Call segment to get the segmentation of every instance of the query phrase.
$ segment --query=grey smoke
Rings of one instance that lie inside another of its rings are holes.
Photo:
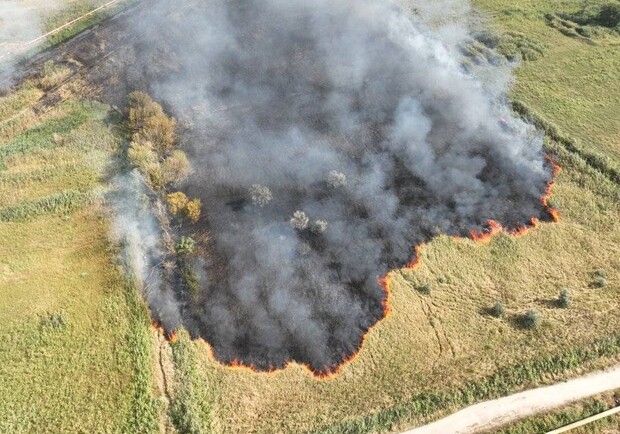
[[[0,72],[4,72],[5,79],[0,76],[0,90],[4,87],[10,85],[7,78],[19,57],[20,50],[22,45],[42,35],[43,33],[43,17],[50,15],[59,5],[57,0],[0,0]]]
[[[141,284],[142,293],[153,311],[154,316],[171,330],[175,330],[180,325],[180,314],[179,305],[174,293],[170,288],[163,266],[166,254],[162,244],[162,233],[161,226],[151,210],[151,201],[147,194],[146,182],[136,169],[129,173],[117,176],[112,182],[113,188],[109,194],[109,199],[114,211],[114,235],[117,242],[122,248],[122,256],[128,273],[136,277]]]
[[[466,235],[472,230],[482,230],[490,218],[512,227],[527,223],[532,216],[545,217],[540,198],[550,177],[537,132],[512,115],[505,98],[506,68],[485,64],[486,76],[499,75],[504,79],[484,82],[462,70],[459,47],[471,41],[464,21],[437,22],[454,10],[456,18],[469,14],[468,4],[460,1],[416,2],[409,8],[388,0],[211,0],[190,5],[181,22],[169,19],[170,2],[161,1],[153,19],[134,26],[147,40],[140,50],[171,66],[149,83],[150,91],[190,126],[185,141],[196,171],[185,187],[189,194],[202,197],[211,241],[202,271],[208,277],[200,297],[182,297],[189,306],[182,313],[187,328],[210,341],[218,358],[226,362],[238,360],[261,369],[280,367],[291,360],[307,363],[317,372],[328,371],[358,349],[363,334],[382,317],[385,295],[377,279],[411,259],[414,246],[439,234]],[[262,207],[252,206],[252,186],[262,186],[272,192],[272,199]],[[145,61],[144,70],[153,70],[152,64]]]

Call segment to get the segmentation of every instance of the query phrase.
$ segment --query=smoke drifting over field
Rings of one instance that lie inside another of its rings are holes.
[[[467,38],[464,25],[454,24],[432,32],[396,3],[386,0],[211,0],[197,4],[179,23],[169,18],[167,3],[161,3],[161,20],[135,24],[155,40],[165,39],[171,50],[160,49],[175,70],[149,86],[155,97],[164,101],[179,118],[191,121],[189,151],[195,172],[185,189],[203,200],[206,223],[202,229],[209,232],[208,255],[200,258],[203,292],[184,299],[183,320],[193,332],[207,338],[220,360],[254,365],[258,370],[283,366],[289,359],[306,363],[317,372],[329,371],[357,350],[363,334],[382,317],[385,294],[377,280],[413,257],[413,247],[440,233],[467,235],[470,230],[481,230],[491,218],[513,228],[545,215],[540,199],[551,176],[541,150],[541,140],[532,129],[511,115],[500,88],[487,86],[462,71],[457,45]],[[466,3],[425,2],[419,13],[431,17],[454,6],[467,9]],[[264,200],[252,201],[262,191]]]
[[[40,1],[32,0],[0,0],[0,70],[9,70],[12,66],[14,59],[13,54],[20,45],[33,39],[41,35],[43,32],[41,17],[57,6],[57,1],[53,0]],[[0,76],[0,91],[5,86],[10,84],[4,78],[5,82]]]

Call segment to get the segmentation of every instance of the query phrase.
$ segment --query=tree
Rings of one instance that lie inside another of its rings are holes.
[[[192,223],[196,223],[200,219],[201,213],[201,209],[202,205],[201,200],[197,198],[190,201],[186,204],[185,210],[187,217]]]
[[[347,185],[347,179],[346,175],[342,173],[335,170],[333,170],[328,173],[327,180],[329,186],[335,189],[341,188]]]
[[[132,141],[127,152],[127,156],[130,164],[134,167],[139,169],[142,173],[146,173],[146,169],[151,165],[157,163],[157,155],[154,151],[153,146],[151,142],[139,139]]]
[[[161,112],[144,120],[144,127],[136,134],[139,136],[144,138],[144,139],[152,142],[156,151],[160,155],[164,155],[173,150],[175,135],[176,121],[173,119],[166,116],[162,109]]]
[[[569,308],[570,306],[570,293],[568,289],[564,288],[560,293],[558,300],[558,305],[562,308]]]
[[[143,92],[137,91],[129,94],[128,99],[129,111],[128,116],[129,120],[128,124],[129,128],[136,132],[144,128],[146,124],[147,119],[157,115],[163,111],[159,105],[153,101],[149,95]]]
[[[190,166],[189,161],[185,153],[179,150],[174,150],[172,154],[165,159],[162,164],[162,170],[164,175],[165,183],[170,184],[177,185],[184,181],[190,174]]]
[[[521,319],[521,323],[524,328],[529,329],[535,329],[539,327],[542,321],[541,314],[537,310],[533,309],[529,309],[526,313]]]
[[[306,214],[302,211],[296,211],[290,221],[291,226],[295,229],[299,230],[303,230],[307,228],[309,224],[309,219]]]
[[[326,221],[322,220],[316,220],[312,225],[311,229],[313,233],[318,235],[323,233],[327,230],[328,224]]]
[[[166,197],[166,201],[169,210],[172,215],[177,215],[181,211],[185,209],[189,201],[186,195],[182,192],[175,192],[167,195]]]
[[[267,187],[263,186],[259,184],[254,184],[250,189],[250,193],[251,199],[254,205],[261,207],[265,206],[272,201],[273,197],[271,190]]]
[[[428,284],[424,284],[417,287],[418,292],[419,292],[423,294],[428,295],[431,293],[432,289],[432,285],[427,283]]]
[[[503,304],[503,303],[497,301],[489,310],[490,315],[497,318],[501,318],[505,313],[505,308]]]

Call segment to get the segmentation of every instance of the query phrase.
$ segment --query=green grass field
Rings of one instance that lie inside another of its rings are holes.
[[[70,100],[37,117],[26,109],[40,93],[31,85],[24,90],[0,100],[0,161],[0,317],[1,330],[0,355],[0,433],[82,432],[86,433],[139,432],[156,432],[160,407],[155,400],[148,313],[134,288],[126,282],[116,263],[116,253],[109,240],[108,212],[102,201],[105,188],[104,178],[117,143],[111,128],[106,123],[107,107]],[[4,129],[15,116],[27,119],[20,129]]]
[[[224,367],[215,361],[206,342],[192,341],[184,331],[172,346],[168,421],[178,433],[360,433],[393,431],[423,423],[471,403],[618,363],[620,353],[620,182],[615,175],[620,164],[620,77],[620,36],[605,31],[587,41],[567,36],[549,25],[545,15],[578,10],[582,1],[473,0],[494,31],[513,42],[525,40],[528,47],[545,47],[518,68],[512,97],[549,132],[545,145],[562,167],[551,199],[560,210],[560,223],[547,223],[519,238],[500,234],[486,244],[442,236],[421,250],[421,266],[414,270],[397,270],[392,273],[392,314],[371,330],[359,355],[332,379],[318,381],[296,364],[271,375]],[[109,240],[109,211],[105,205],[106,175],[120,137],[107,121],[107,107],[70,99],[43,113],[31,109],[43,92],[32,83],[0,100],[0,322],[3,334],[0,350],[0,432],[154,432],[161,428],[163,405],[158,404],[156,349],[146,309],[116,263],[116,249]],[[562,410],[564,415],[523,422],[520,429],[552,425],[595,408],[584,405]],[[543,318],[540,328],[529,332],[518,327],[518,317],[533,307]],[[571,308],[562,310],[554,303],[563,287],[571,291]],[[493,318],[484,311],[499,300],[507,307],[503,318]],[[426,283],[433,288],[427,296],[415,289]]]

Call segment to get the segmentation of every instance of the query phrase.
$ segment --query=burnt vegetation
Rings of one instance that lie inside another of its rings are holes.
[[[363,334],[385,314],[386,292],[378,282],[388,271],[412,260],[413,247],[441,233],[467,237],[471,231],[483,232],[492,218],[508,229],[529,225],[532,217],[551,220],[540,200],[552,175],[542,153],[539,134],[512,115],[501,90],[486,86],[462,70],[460,47],[446,47],[397,6],[341,0],[325,11],[322,4],[268,2],[259,7],[251,1],[221,2],[211,8],[191,3],[179,6],[163,0],[142,14],[140,22],[119,24],[120,34],[105,35],[108,44],[99,44],[95,30],[71,54],[90,68],[84,74],[99,86],[106,101],[120,105],[122,96],[135,89],[146,90],[178,119],[177,123],[143,93],[132,94],[127,112],[130,137],[127,157],[152,189],[151,201],[163,228],[164,257],[162,263],[186,328],[210,342],[219,361],[248,364],[262,370],[281,367],[291,360],[307,364],[317,373],[331,372],[359,348]],[[476,68],[494,68],[495,58],[486,47],[477,61]],[[182,236],[195,240],[191,253],[178,255],[175,249]],[[124,43],[102,54],[100,46],[111,47],[122,34]],[[154,312],[162,311],[157,300],[151,303]],[[374,15],[361,13],[362,8],[374,8]]]

